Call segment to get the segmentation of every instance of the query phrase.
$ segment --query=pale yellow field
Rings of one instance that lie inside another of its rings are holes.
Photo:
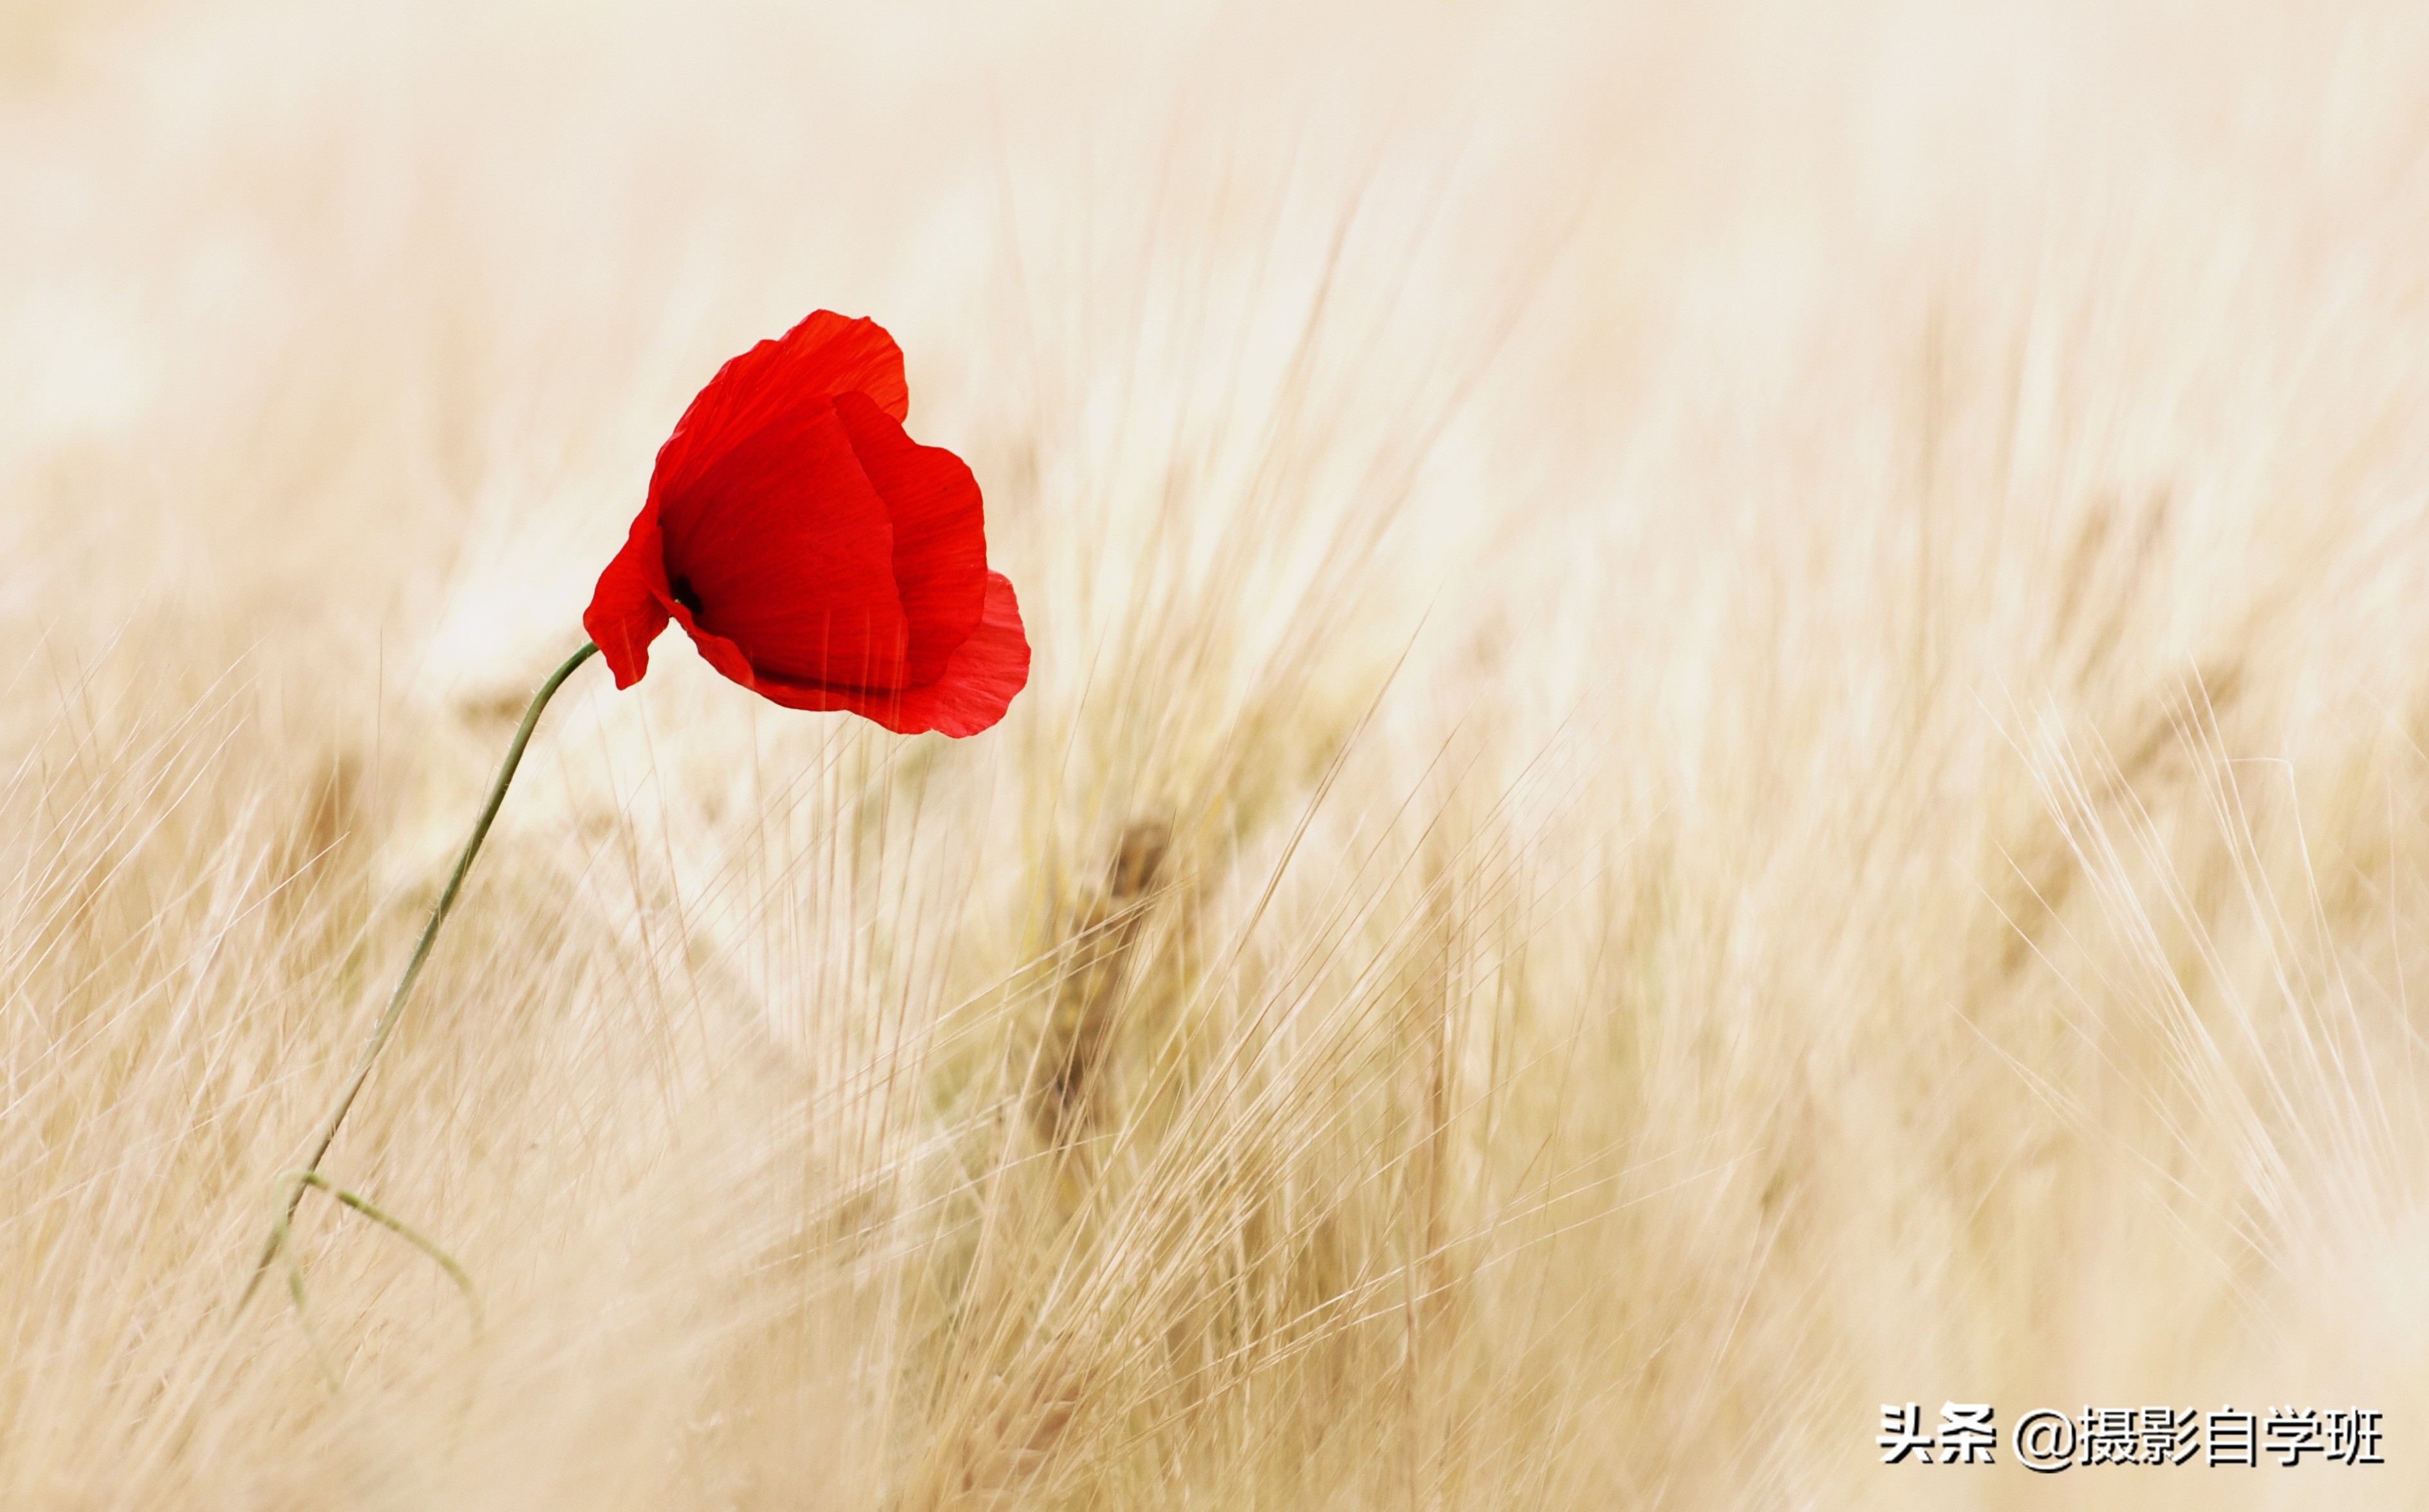
[[[2398,1507],[2429,1499],[2429,14],[2411,5],[932,6],[9,3],[0,21],[0,1508],[27,1509]],[[277,1287],[236,1308],[273,1201],[394,979],[530,688],[565,653],[675,416],[721,359],[820,306],[878,318],[908,353],[914,436],[971,461],[1037,654],[1033,683],[998,729],[963,743],[774,708],[715,676],[674,633],[632,693],[587,666],[551,711],[459,912],[327,1170],[444,1245],[475,1281],[486,1327],[423,1255],[325,1200],[304,1208],[305,1314]],[[2025,1470],[2005,1433],[2026,1410],[2159,1405],[2383,1411],[2385,1464]],[[1994,1404],[1997,1464],[1880,1465],[1882,1404]]]

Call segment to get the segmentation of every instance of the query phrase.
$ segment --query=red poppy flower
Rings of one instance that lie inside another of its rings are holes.
[[[986,567],[981,492],[967,467],[950,451],[915,444],[901,429],[908,400],[900,348],[875,322],[818,310],[777,340],[765,340],[725,364],[690,405],[659,452],[645,502],[622,549],[603,573],[583,622],[623,689],[647,671],[649,645],[672,618],[719,673],[780,704],[805,710],[851,710],[901,733],[973,734],[996,723],[1027,680],[1030,656],[1011,583]]]

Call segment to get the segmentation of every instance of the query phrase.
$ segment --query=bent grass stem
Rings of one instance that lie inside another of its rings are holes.
[[[430,1254],[470,1295],[470,1281],[458,1266],[411,1229],[351,1193],[339,1192],[319,1175],[319,1168],[396,1025],[439,930],[455,903],[467,875],[490,829],[543,710],[565,681],[599,649],[587,641],[540,685],[532,698],[495,777],[487,800],[390,998],[375,1025],[346,1086],[332,1106],[304,1166],[282,1178],[281,1211],[237,1307],[240,1314],[281,1252],[288,1246],[293,1220],[306,1188],[318,1186],[337,1195],[339,1201],[385,1224]],[[300,1271],[289,1277],[300,1308],[302,1298]]]

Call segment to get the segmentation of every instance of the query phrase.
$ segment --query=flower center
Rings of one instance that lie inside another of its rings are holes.
[[[679,578],[673,581],[671,590],[673,599],[696,617],[702,612],[702,600],[687,578]]]

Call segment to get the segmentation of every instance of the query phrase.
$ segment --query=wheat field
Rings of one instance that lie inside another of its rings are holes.
[[[12,0],[0,14],[0,1506],[16,1509],[2403,1507],[2429,1503],[2429,1060],[2412,994],[2429,987],[2429,19],[2404,4],[905,5]],[[397,1235],[309,1193],[294,1245],[306,1292],[239,1302],[276,1199],[410,948],[531,687],[566,653],[675,416],[723,358],[820,306],[879,319],[907,352],[914,436],[969,459],[1036,649],[1033,682],[997,729],[961,743],[772,707],[719,678],[674,635],[633,691],[587,667],[551,708],[469,889],[326,1171],[460,1261],[479,1307]],[[2007,1432],[2024,1412],[2155,1405],[2382,1411],[2384,1465],[2023,1467]],[[1993,1404],[1995,1464],[1882,1464],[1884,1405]]]

